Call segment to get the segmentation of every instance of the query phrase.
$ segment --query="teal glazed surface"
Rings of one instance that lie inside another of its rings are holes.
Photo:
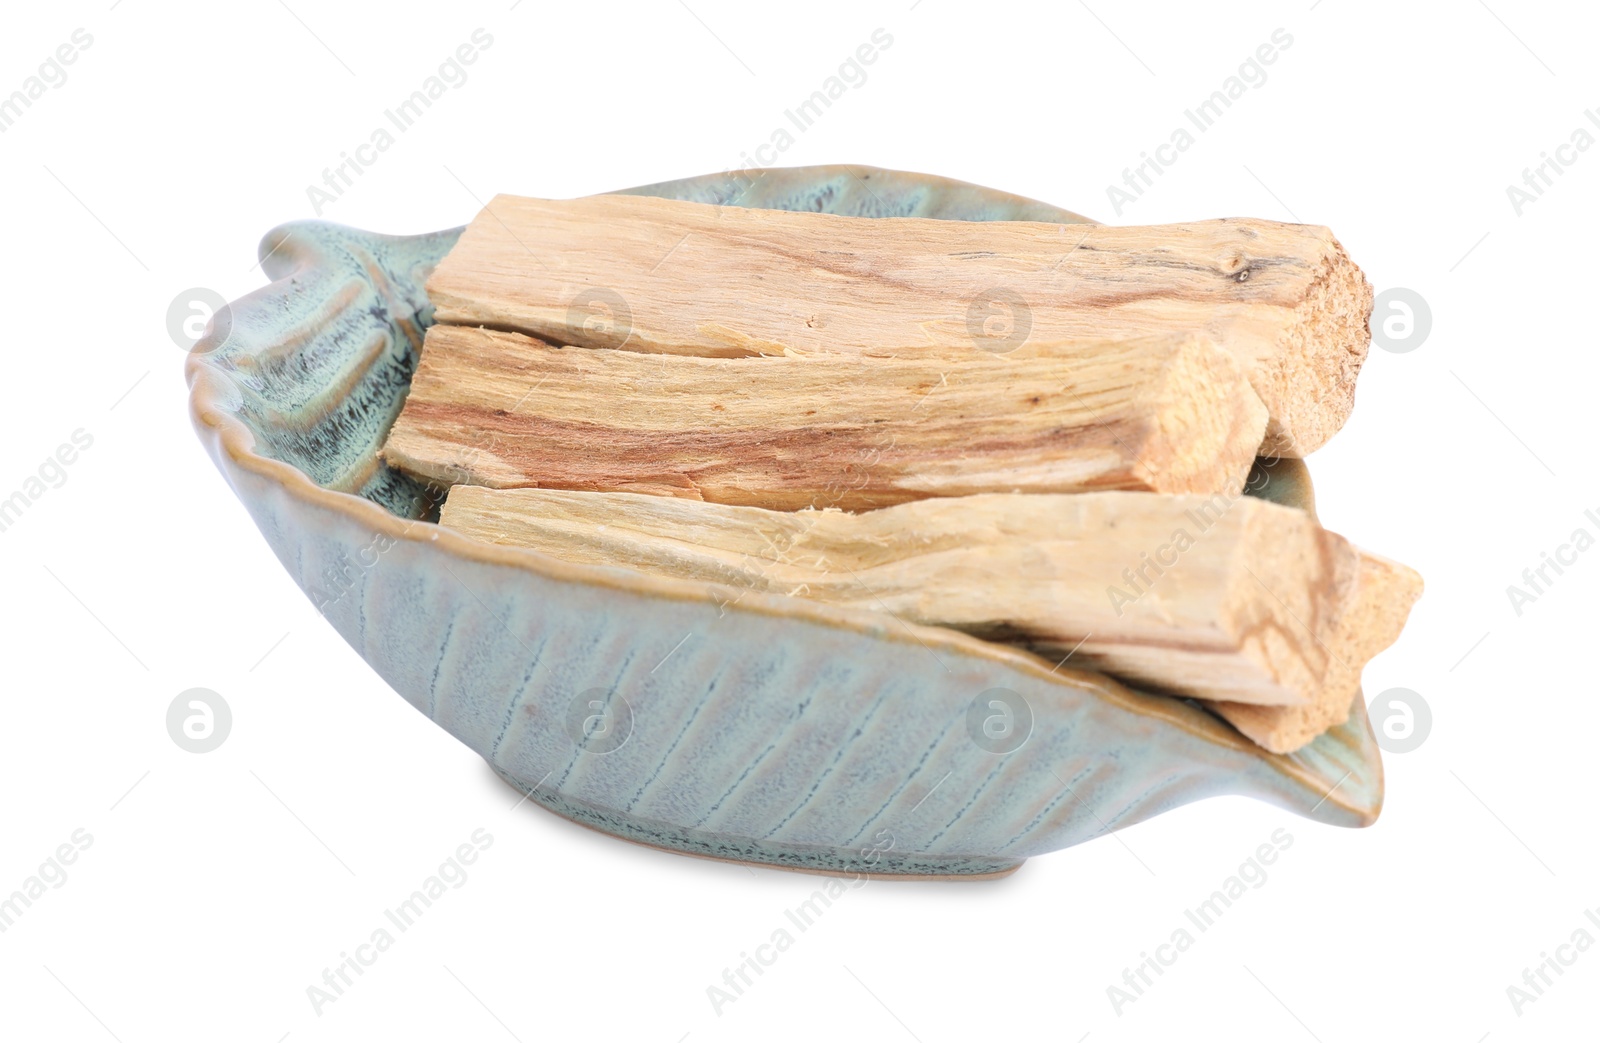
[[[375,455],[404,399],[432,311],[422,284],[460,230],[394,238],[319,222],[295,222],[269,232],[260,247],[270,284],[236,302],[189,359],[192,418],[204,444],[281,562],[340,634],[410,704],[488,760],[498,774],[547,809],[612,835],[685,853],[823,872],[972,877],[1006,873],[1030,856],[1070,846],[1214,794],[1248,795],[1325,823],[1358,827],[1375,820],[1382,802],[1382,765],[1359,695],[1349,721],[1292,756],[1269,755],[1191,702],[1138,693],[1112,680],[939,628],[907,626],[875,613],[837,610],[777,596],[748,594],[736,600],[702,584],[557,561],[531,551],[482,544],[436,525],[435,492],[388,468]],[[708,202],[858,215],[1083,222],[1080,216],[1023,198],[929,176],[862,168],[816,167],[687,179],[628,191]],[[971,738],[966,721],[974,699],[996,687],[1018,693],[1032,714],[1031,734],[1014,753],[989,753]],[[586,736],[571,724],[594,699],[615,730]],[[1297,464],[1274,491],[1281,497],[1310,496]]]

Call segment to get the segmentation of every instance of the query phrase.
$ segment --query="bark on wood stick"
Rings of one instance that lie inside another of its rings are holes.
[[[1359,583],[1361,552],[1299,510],[1248,497],[1159,496],[1125,492],[1023,495],[995,494],[918,501],[859,514],[836,511],[777,512],[642,495],[458,486],[449,494],[440,522],[483,541],[529,547],[569,561],[619,566],[743,589],[801,596],[831,604],[889,612],[900,618],[1073,653],[1073,663],[1121,677],[1149,689],[1200,698],[1299,708],[1350,704],[1365,660],[1396,638],[1408,608]]]
[[[1145,227],[839,217],[614,195],[553,202],[501,195],[476,217],[426,284],[439,322],[511,328],[562,343],[694,355],[885,352],[913,345],[1003,351],[1034,339],[1129,336],[1176,331],[1203,331],[1240,360],[1271,415],[1261,455],[1304,456],[1336,433],[1351,409],[1356,376],[1368,349],[1372,289],[1327,228],[1239,218]]]
[[[1242,487],[1266,422],[1265,411],[1234,358],[1198,334],[1163,335],[1122,342],[1037,343],[1000,356],[973,349],[956,356],[921,349],[896,357],[673,357],[603,349],[559,348],[513,333],[437,325],[430,329],[410,394],[382,452],[390,464],[443,484],[645,492],[781,510],[820,507],[866,509],[923,498],[991,491],[1067,492],[1102,489],[1237,493]]]

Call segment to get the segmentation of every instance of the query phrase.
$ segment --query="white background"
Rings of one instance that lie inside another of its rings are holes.
[[[0,497],[18,488],[76,428],[94,444],[0,540],[6,614],[0,893],[10,893],[80,827],[94,838],[67,876],[0,936],[0,1036],[16,1040],[679,1039],[1440,1040],[1569,1040],[1594,1034],[1600,950],[1584,952],[1538,1001],[1515,1011],[1506,988],[1573,935],[1600,901],[1595,815],[1597,551],[1584,555],[1518,616],[1505,590],[1600,509],[1594,466],[1594,236],[1600,148],[1586,153],[1519,216],[1505,192],[1600,107],[1593,11],[1549,3],[1162,3],[758,5],[719,0],[621,5],[462,0],[445,4],[101,3],[17,5],[0,36],[0,95],[15,89],[79,27],[94,43],[0,138],[7,321]],[[1349,425],[1311,461],[1326,525],[1423,571],[1429,586],[1402,641],[1367,668],[1367,693],[1410,687],[1432,706],[1434,729],[1418,751],[1387,757],[1388,807],[1367,831],[1327,828],[1245,799],[1214,799],[1027,865],[1001,883],[871,883],[847,894],[736,1002],[715,1011],[705,990],[785,921],[818,880],[660,854],[598,836],[523,804],[480,761],[390,692],[320,618],[269,552],[188,428],[181,354],[163,328],[174,295],[204,285],[231,299],[261,284],[254,247],[269,226],[313,213],[305,191],[480,26],[493,46],[323,217],[377,231],[418,232],[464,223],[494,191],[564,197],[736,167],[878,27],[894,39],[856,86],[778,158],[783,165],[844,161],[948,174],[1129,224],[1241,215],[1329,224],[1378,288],[1414,288],[1432,305],[1432,335],[1408,355],[1373,349]],[[480,826],[495,838],[469,875],[319,1016],[305,991]],[[1262,887],[1247,894],[1136,1002],[1115,1012],[1106,992],[1280,826],[1294,838]],[[1280,27],[1294,42],[1254,87],[1119,218],[1105,192]],[[223,694],[235,716],[229,740],[205,756],[179,750],[163,723],[175,694],[198,685]]]

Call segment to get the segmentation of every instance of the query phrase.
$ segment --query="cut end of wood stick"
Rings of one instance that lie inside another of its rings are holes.
[[[1199,333],[1033,344],[1002,356],[972,349],[958,356],[913,347],[891,356],[672,357],[603,349],[559,348],[519,335],[463,326],[430,327],[409,395],[382,452],[389,464],[439,483],[640,492],[783,510],[832,507],[859,511],[913,500],[997,491],[1054,493],[1109,489],[1236,494],[1243,486],[1266,423],[1266,411],[1236,359]]]
[[[1225,701],[1210,702],[1209,706],[1254,742],[1274,753],[1293,753],[1328,729],[1343,723],[1360,688],[1361,671],[1367,661],[1395,643],[1423,589],[1422,577],[1406,565],[1360,550],[1355,596],[1346,612],[1336,621],[1329,640],[1331,665],[1328,677],[1316,700],[1301,706],[1265,706]]]
[[[1268,412],[1239,361],[1205,337],[1193,334],[1138,342],[1166,352],[1159,384],[1151,396],[1152,406],[1138,418],[1142,436],[1134,452],[1136,484],[1122,487],[1169,493],[1239,493],[1254,463],[1261,436],[1270,422]],[[1235,467],[1246,456],[1250,459],[1235,481]]]
[[[1328,228],[1317,228],[1323,250],[1308,292],[1295,310],[1295,322],[1283,332],[1281,350],[1257,372],[1256,386],[1272,414],[1261,449],[1261,456],[1302,458],[1329,441],[1353,411],[1357,377],[1369,351],[1373,289]]]
[[[1348,618],[1357,591],[1358,551],[1340,536],[1323,529],[1309,513],[1249,496],[1163,497],[1145,505],[1134,500],[1096,542],[1113,546],[1126,540],[1131,529],[1141,535],[1084,579],[1104,585],[1114,611],[1096,623],[1080,647],[1071,642],[1033,642],[1047,658],[1075,649],[1074,661],[1158,692],[1272,706],[1305,706],[1320,699],[1336,654],[1337,620]]]

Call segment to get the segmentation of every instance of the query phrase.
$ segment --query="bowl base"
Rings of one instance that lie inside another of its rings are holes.
[[[893,836],[883,831],[864,847],[845,849],[816,845],[785,844],[671,825],[584,802],[521,780],[491,764],[496,775],[531,802],[563,818],[606,835],[667,852],[737,864],[833,876],[856,876],[884,879],[988,880],[1004,877],[1016,871],[1025,860],[979,856],[937,856],[895,850]]]

